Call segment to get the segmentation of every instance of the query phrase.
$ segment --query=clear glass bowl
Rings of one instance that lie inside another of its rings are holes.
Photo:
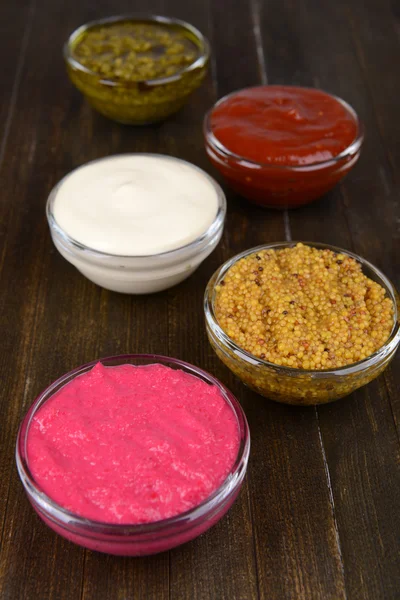
[[[121,256],[105,253],[86,246],[70,237],[60,226],[55,219],[53,210],[58,190],[66,179],[74,174],[75,170],[65,176],[51,191],[47,202],[46,213],[53,242],[61,255],[91,281],[104,288],[122,293],[137,294],[144,294],[158,292],[178,284],[191,275],[215,248],[218,244],[221,238],[224,226],[226,213],[226,200],[224,192],[214,179],[196,166],[171,156],[162,155],[163,159],[180,162],[188,165],[199,172],[210,181],[216,192],[218,200],[218,206],[217,213],[213,222],[203,234],[192,242],[180,248],[158,254],[146,256]],[[106,157],[93,162],[111,159],[113,157]],[[144,156],[162,156],[153,154],[140,154]],[[85,168],[85,164],[77,168]]]
[[[332,95],[353,117],[357,125],[357,135],[351,144],[342,152],[332,159],[313,163],[306,165],[276,165],[268,163],[261,163],[233,153],[216,138],[212,131],[211,124],[211,118],[213,110],[238,92],[234,92],[219,100],[205,116],[203,124],[203,132],[206,151],[211,162],[221,174],[232,189],[252,202],[265,207],[282,209],[298,207],[309,203],[322,196],[335,186],[353,167],[359,158],[364,137],[364,129],[354,109],[342,99]]]
[[[32,418],[42,405],[48,401],[59,389],[77,376],[89,370],[99,361],[95,361],[77,368],[61,377],[38,396],[25,417],[19,429],[16,447],[16,460],[19,475],[29,500],[39,517],[53,530],[68,540],[90,549],[110,554],[130,556],[148,555],[168,550],[189,541],[203,533],[221,519],[235,501],[245,477],[250,449],[250,437],[248,425],[242,408],[231,392],[214,377],[201,369],[177,359],[154,355],[123,355],[99,360],[106,366],[114,366],[123,364],[142,365],[157,363],[192,374],[209,384],[216,386],[236,416],[240,435],[240,444],[237,458],[228,476],[218,489],[199,505],[189,511],[161,521],[138,525],[102,523],[83,518],[63,508],[46,495],[35,481],[30,471],[26,448],[27,438]]]
[[[392,299],[394,306],[394,322],[392,331],[386,343],[372,355],[358,362],[332,370],[303,370],[274,364],[254,356],[237,345],[219,326],[214,310],[215,288],[224,277],[229,268],[236,262],[247,255],[264,250],[292,247],[299,242],[284,242],[263,245],[245,251],[227,261],[214,273],[207,286],[204,299],[204,306],[207,334],[212,347],[218,356],[234,374],[253,390],[266,397],[278,402],[296,405],[315,405],[327,403],[345,396],[376,378],[390,363],[400,343],[400,326],[399,322],[400,306],[398,295],[394,287],[384,274],[366,260],[348,251],[327,244],[303,242],[302,243],[321,249],[329,249],[337,253],[347,254],[361,263],[364,275],[377,282],[386,290],[388,297]]]
[[[68,74],[72,82],[84,95],[93,108],[105,116],[120,123],[141,125],[161,121],[177,111],[184,105],[192,92],[200,86],[207,72],[210,54],[210,47],[206,38],[193,26],[181,20],[154,15],[139,14],[135,15],[115,16],[90,22],[78,28],[71,34],[64,47],[64,56]],[[110,79],[105,79],[99,74],[87,68],[74,57],[73,50],[89,30],[103,25],[125,22],[159,24],[181,33],[197,47],[198,55],[195,61],[174,75],[161,78],[139,81],[121,81]]]

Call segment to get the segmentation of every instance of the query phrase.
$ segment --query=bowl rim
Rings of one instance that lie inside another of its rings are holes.
[[[153,533],[168,533],[171,527],[182,524],[191,525],[199,519],[204,518],[217,507],[224,503],[233,493],[239,489],[245,475],[250,451],[250,432],[245,413],[239,402],[230,390],[215,377],[201,368],[176,358],[153,354],[123,354],[98,359],[80,366],[59,377],[37,396],[25,415],[20,425],[17,437],[15,454],[18,473],[28,498],[39,506],[45,517],[68,529],[72,526],[82,527],[92,533],[107,534],[119,536],[136,535],[144,536]],[[97,521],[83,517],[64,508],[46,494],[32,476],[28,463],[26,445],[30,425],[35,414],[61,387],[76,377],[88,371],[99,362],[103,364],[116,361],[120,364],[130,364],[119,361],[148,360],[150,364],[167,364],[183,370],[218,388],[224,399],[236,417],[239,431],[240,442],[236,458],[224,481],[202,502],[189,510],[169,518],[141,524],[113,523]]]
[[[80,26],[73,31],[68,38],[63,47],[63,55],[65,60],[69,65],[78,70],[89,75],[96,77],[101,84],[116,87],[130,87],[135,84],[145,85],[150,87],[158,85],[162,85],[178,81],[185,74],[199,68],[203,68],[208,63],[210,56],[210,44],[207,38],[195,27],[189,23],[181,19],[143,12],[130,13],[97,19],[88,22]],[[192,34],[198,42],[199,56],[189,65],[173,75],[158,78],[129,81],[119,81],[102,77],[99,73],[88,68],[83,65],[73,56],[72,51],[73,45],[76,39],[85,32],[94,27],[115,23],[124,21],[131,21],[157,23],[168,26],[178,26]]]
[[[51,232],[57,235],[68,246],[80,251],[93,258],[110,260],[118,258],[128,260],[143,261],[151,259],[172,260],[176,257],[179,258],[182,253],[199,251],[205,243],[220,231],[224,224],[227,208],[227,203],[224,191],[214,178],[198,166],[183,159],[168,155],[155,153],[135,152],[124,153],[109,155],[92,160],[76,167],[59,180],[50,192],[46,204],[46,215]],[[133,254],[127,255],[107,253],[90,247],[70,236],[57,222],[54,215],[54,205],[58,191],[67,179],[72,176],[79,170],[96,163],[125,157],[151,157],[180,162],[192,168],[207,179],[214,189],[217,196],[217,211],[213,221],[206,231],[192,241],[182,246],[163,252],[152,254],[137,255]]]
[[[234,91],[220,98],[206,113],[203,120],[203,133],[205,140],[213,150],[220,153],[227,159],[232,159],[240,163],[244,166],[248,165],[253,168],[273,169],[274,170],[304,172],[320,167],[332,165],[356,154],[360,150],[364,140],[365,134],[364,126],[357,113],[351,105],[340,97],[315,87],[283,85],[274,84],[276,85],[265,85],[251,86]],[[242,91],[256,88],[295,88],[305,90],[317,90],[329,96],[339,102],[348,112],[353,118],[357,126],[356,138],[341,152],[337,155],[331,158],[302,165],[298,165],[267,163],[260,162],[235,153],[231,151],[223,144],[218,139],[214,134],[211,127],[211,119],[214,109]]]
[[[237,356],[254,366],[265,367],[286,375],[308,375],[316,377],[333,375],[341,376],[358,372],[373,365],[382,357],[386,356],[389,352],[394,351],[400,342],[400,328],[399,315],[400,309],[398,292],[391,282],[380,270],[367,260],[352,252],[330,244],[316,242],[298,241],[285,241],[259,245],[237,254],[220,266],[214,273],[208,282],[205,290],[203,306],[207,326],[216,337],[220,343],[225,345]],[[243,349],[231,339],[219,325],[214,309],[215,288],[231,266],[241,259],[251,254],[270,249],[279,249],[293,247],[299,243],[320,249],[328,249],[340,254],[344,254],[353,258],[364,267],[370,269],[390,296],[394,306],[393,327],[389,336],[385,343],[372,354],[361,360],[350,364],[332,369],[303,369],[276,364],[260,358]]]

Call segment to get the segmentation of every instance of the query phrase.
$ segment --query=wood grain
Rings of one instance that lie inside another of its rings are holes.
[[[399,449],[387,387],[383,378],[354,394],[352,399],[318,409],[321,438],[327,463],[327,473],[332,486],[332,501],[338,528],[338,537],[343,559],[346,591],[354,597],[371,598],[382,597],[395,598],[398,593],[399,554],[390,550],[395,546],[400,524],[394,507],[399,500]],[[348,5],[324,3],[317,7],[315,2],[310,1],[288,8],[288,16],[291,20],[291,32],[298,42],[291,47],[300,47],[304,50],[297,68],[293,57],[293,78],[303,85],[318,85],[347,99],[354,105],[367,126],[367,139],[360,163],[342,185],[317,206],[300,211],[293,211],[290,218],[293,237],[330,242],[358,252],[379,266],[387,273],[395,273],[396,267],[391,263],[393,255],[391,251],[394,211],[393,205],[389,200],[382,206],[382,177],[389,183],[392,179],[388,162],[379,131],[376,109],[370,94],[365,72],[361,67],[355,48],[352,26],[348,19]],[[324,17],[333,25],[322,37],[312,35]],[[388,437],[384,448],[378,451],[380,435]],[[375,473],[386,473],[379,485],[375,479]],[[360,20],[362,7],[358,6],[356,22]],[[392,188],[389,193],[399,193]]]
[[[381,378],[342,401],[316,409],[276,405],[247,390],[215,356],[206,339],[202,306],[203,289],[214,270],[232,255],[256,244],[288,238],[323,241],[354,250],[378,265],[400,288],[400,168],[398,100],[399,94],[400,30],[398,6],[388,0],[300,0],[205,0],[148,0],[146,11],[188,19],[209,37],[213,51],[212,67],[205,83],[180,113],[159,126],[136,128],[122,127],[94,113],[65,76],[60,46],[75,27],[94,18],[132,11],[131,2],[59,0],[19,0],[0,4],[0,53],[7,58],[2,74],[0,160],[0,336],[0,363],[2,387],[0,406],[0,598],[6,600],[126,600],[227,600],[394,599],[400,597],[400,530],[399,355]],[[245,409],[252,433],[252,448],[247,479],[236,504],[220,523],[192,543],[155,557],[133,559],[113,557],[81,549],[56,536],[37,518],[27,501],[14,466],[14,448],[18,424],[34,398],[48,383],[77,365],[99,357],[127,352],[154,352],[182,358],[212,372],[236,394]],[[204,154],[201,124],[203,116],[217,98],[239,88],[267,82],[318,86],[341,96],[354,105],[366,126],[367,136],[360,163],[341,185],[322,200],[288,214],[256,208],[226,188],[228,204],[227,224],[221,244],[190,279],[166,292],[144,297],[123,296],[103,290],[86,280],[54,250],[43,211],[50,188],[73,167],[106,154],[141,151],[166,153],[192,161],[219,179]]]

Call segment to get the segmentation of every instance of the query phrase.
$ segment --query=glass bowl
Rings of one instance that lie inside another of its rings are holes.
[[[55,219],[53,209],[58,190],[62,185],[66,178],[74,174],[75,170],[65,176],[51,191],[47,201],[46,212],[52,239],[57,249],[61,255],[91,281],[104,288],[121,293],[138,294],[153,293],[164,290],[181,282],[192,274],[217,246],[221,238],[224,226],[226,213],[226,201],[225,194],[215,180],[197,166],[177,158],[165,155],[145,154],[141,156],[160,156],[164,159],[187,164],[207,178],[215,189],[218,201],[217,213],[210,227],[199,237],[185,246],[158,254],[135,256],[120,256],[99,251],[88,247],[70,237],[60,226]],[[106,161],[113,157],[105,157],[92,162]],[[92,163],[87,163],[78,168],[82,168]]]
[[[299,242],[285,242],[262,245],[245,251],[225,262],[212,276],[205,291],[204,306],[207,334],[212,347],[218,356],[233,373],[252,389],[263,396],[281,403],[297,405],[316,405],[331,402],[347,395],[376,378],[390,363],[400,343],[400,326],[399,321],[400,307],[399,298],[395,289],[385,275],[365,259],[348,251],[326,244],[301,242],[319,249],[329,249],[337,253],[346,254],[361,263],[363,272],[366,276],[380,284],[386,291],[388,297],[392,299],[394,306],[394,320],[392,332],[384,345],[370,356],[358,362],[332,370],[305,370],[277,365],[254,356],[237,345],[219,326],[214,310],[215,288],[224,277],[229,268],[240,259],[250,254],[264,250],[292,247]]]
[[[93,108],[105,116],[120,123],[141,125],[161,121],[180,109],[194,90],[200,86],[207,72],[210,54],[210,47],[206,38],[193,26],[181,20],[154,15],[138,14],[136,15],[115,16],[90,22],[78,28],[72,33],[64,46],[64,56],[68,74],[73,84],[81,91]],[[123,81],[103,78],[100,74],[90,70],[78,61],[74,55],[74,49],[90,29],[95,29],[101,26],[128,21],[134,23],[148,23],[162,25],[173,31],[178,31],[194,44],[198,51],[198,55],[194,62],[173,75],[164,77],[139,81]]]
[[[87,548],[109,554],[131,556],[148,555],[168,550],[189,541],[203,533],[220,520],[229,509],[237,497],[246,472],[250,448],[250,437],[248,425],[242,408],[231,392],[222,385],[216,378],[199,368],[174,358],[170,358],[156,355],[122,355],[99,360],[104,366],[114,366],[123,364],[142,365],[157,363],[192,374],[209,384],[216,386],[236,416],[240,435],[240,444],[236,460],[224,482],[203,502],[189,511],[161,521],[138,525],[102,523],[83,518],[61,507],[43,492],[33,478],[30,472],[26,449],[28,432],[33,417],[42,405],[46,402],[62,387],[77,376],[91,369],[98,361],[94,361],[75,369],[61,377],[40,394],[33,404],[22,422],[18,434],[16,448],[16,460],[19,475],[29,500],[39,517],[53,530],[68,540]]]
[[[363,127],[354,109],[346,102],[340,98],[332,95],[353,117],[357,125],[357,135],[351,144],[342,152],[332,159],[305,165],[279,165],[257,162],[232,152],[220,142],[212,132],[211,123],[211,116],[214,109],[237,92],[221,98],[205,116],[203,124],[203,133],[206,152],[212,164],[221,174],[232,189],[252,202],[263,207],[283,209],[299,207],[305,205],[322,196],[335,186],[353,167],[359,158],[364,137]]]

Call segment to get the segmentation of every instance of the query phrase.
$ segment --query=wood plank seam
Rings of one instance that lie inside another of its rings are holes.
[[[266,73],[264,55],[261,40],[261,33],[258,6],[257,0],[251,0],[251,10],[253,21],[253,31],[255,36],[259,67],[260,78],[263,83],[266,83]],[[242,493],[246,493],[248,508],[250,517],[252,536],[253,560],[256,579],[257,599],[261,599],[260,590],[259,566],[257,558],[257,554],[255,533],[254,520],[251,506],[250,495],[250,472],[248,469],[246,476],[247,481],[246,490],[242,490]],[[212,65],[211,69],[213,86],[216,100],[218,97],[218,85],[216,60],[212,54],[213,57],[211,61]],[[210,10],[210,39],[213,40],[213,36],[214,30]],[[229,232],[225,233],[227,246],[231,246]]]
[[[251,545],[253,552],[253,562],[256,582],[257,598],[252,597],[252,600],[260,600],[260,588],[259,569],[257,561],[256,543],[254,531],[254,521],[251,507],[250,490],[250,473],[248,469],[246,476],[246,481],[240,494],[246,494],[247,503],[250,519],[252,536]],[[211,52],[210,65],[210,69],[212,88],[215,102],[219,97],[218,74],[217,60],[215,54]],[[208,35],[211,45],[213,45],[215,30],[212,12],[210,8],[210,4],[208,1]],[[172,600],[171,577],[172,562],[171,557],[171,552],[169,552],[169,600]],[[228,249],[232,247],[229,230],[225,227],[224,234],[224,241]],[[168,324],[167,328],[168,338],[168,352],[171,353],[171,347],[169,331],[170,313],[170,304],[168,310]],[[214,353],[211,352],[210,356],[214,357]]]
[[[400,436],[399,425],[397,422],[396,416],[392,406],[390,389],[387,378],[387,374],[383,372],[382,376],[384,383],[386,394],[390,409],[393,419],[395,426],[396,436],[400,446]]]
[[[32,29],[32,24],[34,15],[36,8],[36,0],[31,0],[30,7],[28,13],[28,20],[22,37],[21,46],[16,68],[14,82],[12,88],[9,106],[5,123],[3,136],[0,148],[0,167],[1,167],[4,157],[12,121],[15,109],[16,102],[21,81],[23,67],[24,65],[29,41]]]
[[[332,516],[335,533],[335,539],[340,562],[340,566],[343,578],[345,599],[347,599],[347,595],[344,574],[344,566],[337,520],[334,508],[334,503],[333,490],[330,479],[329,469],[320,427],[317,408],[315,408],[315,414],[317,426],[321,453],[325,471],[328,490],[328,494],[332,512]],[[259,0],[251,0],[252,15],[254,24],[254,34],[256,39],[257,51],[261,76],[261,82],[267,85],[268,79],[266,69],[266,63],[262,38]],[[286,241],[292,241],[292,236],[289,213],[286,208],[283,213],[284,228]]]
[[[341,562],[342,572],[346,595],[346,580],[337,519],[336,519],[333,489],[331,483],[329,471],[329,467],[324,446],[322,432],[320,428],[318,413],[318,407],[315,407],[318,424],[318,429],[324,461],[328,484],[329,494],[332,507],[332,513],[334,517],[335,531],[337,535],[338,549]],[[366,75],[365,62],[358,54],[358,45],[354,36],[353,40],[355,51],[355,55],[365,82],[366,87],[369,92],[370,102],[374,113],[379,135],[389,168],[391,167],[390,157],[387,152],[382,131],[380,127],[376,109],[368,79]],[[350,241],[350,248],[353,252],[357,252],[357,249],[354,237],[350,224],[349,213],[350,215],[350,203],[344,186],[341,182],[339,185],[340,193],[340,197],[344,207],[343,215],[347,226],[348,234]],[[386,379],[386,374],[383,374],[387,398],[395,425],[396,421],[392,405],[389,391]],[[384,184],[386,195],[390,190],[387,175],[384,171],[380,175],[382,180],[384,177]],[[318,79],[314,77],[314,83],[316,87],[320,87]],[[348,20],[354,33],[354,25],[351,18]],[[400,444],[399,432],[395,426],[397,438]],[[350,14],[350,9],[348,6],[348,11]]]
[[[43,279],[40,275],[39,280],[39,285],[37,291],[37,295],[35,304],[34,315],[31,328],[27,339],[35,339],[35,335],[39,311],[38,309],[39,305],[39,300],[43,286]],[[2,526],[0,534],[0,546],[1,546],[4,534],[9,500],[12,482],[15,476],[14,469],[14,456],[12,456],[13,463],[13,467],[10,471],[10,475],[7,488],[7,498],[6,500]],[[26,390],[30,380],[29,373],[30,360],[33,349],[33,343],[29,347],[24,377],[23,398],[25,402]],[[41,258],[44,256],[45,244],[42,243],[42,246],[40,254]],[[22,417],[21,413],[25,410],[25,405],[20,408],[19,422]],[[42,266],[40,274],[43,274],[44,264],[44,260],[40,260]]]
[[[357,32],[353,15],[349,7],[347,7],[347,11],[351,28],[353,41],[354,43],[355,55],[365,82],[365,86],[368,91],[370,102],[374,112],[377,130],[382,144],[382,148],[393,177],[396,177],[397,172],[391,155],[385,144],[385,140],[375,103],[373,91],[372,91],[367,74],[367,68],[366,61],[362,49],[362,44]]]
[[[362,50],[362,45],[356,30],[353,15],[349,7],[346,8],[349,16],[349,21],[351,28],[356,58],[359,65],[363,77],[375,118],[376,126],[386,160],[389,168],[393,177],[396,178],[396,170],[390,153],[386,147],[384,134],[381,127],[372,90],[367,75],[366,62]],[[395,416],[390,393],[387,381],[387,375],[383,373],[383,378],[393,420],[397,438],[400,446],[400,436],[397,422]],[[387,191],[388,180],[385,172],[385,191]],[[353,237],[350,229],[350,236],[353,247],[354,245]]]
[[[331,505],[337,546],[340,559],[344,588],[345,598],[347,598],[346,580],[343,556],[341,546],[338,522],[336,516],[335,503],[333,489],[330,476],[329,466],[325,450],[322,432],[319,420],[318,407],[315,407],[315,411],[317,419],[318,432],[325,471],[327,479],[329,498]],[[347,227],[348,235],[350,242],[350,250],[356,253],[356,246],[353,234],[351,229],[349,217],[349,203],[345,189],[341,182],[339,185],[340,200],[344,208],[343,214]],[[317,77],[313,77],[314,86],[320,87],[320,83]],[[361,69],[363,75],[365,70]]]
[[[85,548],[83,554],[82,568],[81,577],[82,575],[81,583],[81,587],[80,600],[84,600],[85,592],[85,572],[87,556],[87,551]]]
[[[4,131],[0,147],[0,170],[3,163],[12,122],[19,90],[29,42],[32,29],[32,23],[36,8],[36,0],[31,0],[30,8],[28,14],[28,21],[23,34],[21,43],[21,47],[16,67],[15,76],[10,99],[10,102],[5,122]],[[8,237],[8,229],[7,227],[0,260],[0,273],[2,270],[6,253]]]
[[[217,69],[217,65],[215,53],[211,52],[210,61],[210,66],[211,80],[214,93],[214,98],[217,99],[218,97],[218,92]],[[214,36],[214,32],[213,21],[211,11],[208,4],[208,19],[209,37],[212,44]]]
[[[246,490],[242,490],[246,492],[249,513],[251,522],[252,540],[254,568],[256,577],[257,595],[259,600],[261,599],[260,582],[259,571],[259,567],[257,559],[257,555],[256,538],[254,524],[253,515],[251,506],[250,491],[251,487],[250,482],[251,477],[249,469],[246,476],[247,478],[247,483]]]
[[[336,544],[338,551],[344,586],[344,599],[347,600],[347,595],[345,571],[339,532],[338,524],[336,516],[335,504],[330,474],[329,466],[322,437],[322,433],[319,420],[318,407],[314,406],[317,425],[317,427],[324,467],[328,491],[330,506],[331,504],[332,518],[334,525]]]
[[[286,241],[292,241],[292,234],[291,230],[289,214],[287,209],[285,209],[283,215],[284,223],[285,237]]]
[[[259,72],[260,76],[260,80],[263,85],[267,85],[268,81],[265,57],[262,40],[261,24],[260,13],[260,7],[259,0],[251,0],[250,4],[251,6],[251,14],[253,22],[253,31],[255,39],[258,62]]]
[[[350,250],[355,253],[356,253],[355,245],[350,224],[349,213],[349,200],[345,189],[343,184],[339,184],[339,191],[340,195],[341,203],[344,209],[343,212],[343,216],[346,224],[347,230],[347,236],[350,241]]]

